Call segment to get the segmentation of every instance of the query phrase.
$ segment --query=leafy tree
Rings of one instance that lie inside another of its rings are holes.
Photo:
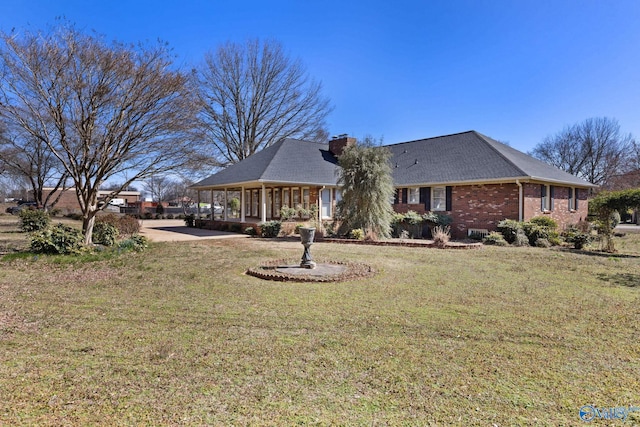
[[[90,245],[98,204],[98,189],[111,178],[125,176],[121,189],[128,187],[131,183],[180,166],[188,161],[191,148],[189,131],[194,121],[194,99],[188,77],[172,69],[172,59],[167,47],[161,43],[154,47],[132,46],[106,42],[101,36],[83,34],[72,26],[63,24],[45,33],[0,33],[0,117],[9,124],[9,129],[19,129],[22,134],[45,145],[55,157],[73,182],[83,216],[84,243]],[[107,198],[107,203],[120,189],[116,189]]]
[[[392,206],[394,191],[390,162],[391,154],[387,147],[375,146],[375,141],[368,136],[361,144],[356,144],[346,147],[338,159],[340,168],[338,183],[342,186],[342,200],[337,204],[338,217],[342,222],[339,233],[344,234],[354,229],[363,229],[366,233],[375,237],[389,237],[391,232],[391,224],[394,212]]]
[[[608,252],[615,252],[615,246],[612,238],[614,225],[611,219],[614,212],[623,212],[629,209],[636,209],[640,208],[640,189],[631,189],[627,190],[610,192],[602,192],[590,201],[590,210],[596,212],[598,219],[597,223],[598,233],[602,236],[603,240],[602,249]]]
[[[290,137],[325,142],[328,136],[325,126],[325,120],[330,111],[329,101],[321,95],[321,84],[311,80],[301,62],[288,57],[279,43],[273,41],[263,42],[252,40],[245,44],[228,43],[218,48],[216,52],[206,54],[204,65],[196,75],[200,89],[200,99],[203,110],[201,123],[206,140],[211,142],[214,156],[220,165],[233,164],[282,139]]]
[[[631,134],[623,134],[617,120],[603,117],[601,118],[590,118],[580,123],[567,127],[555,135],[547,137],[544,141],[536,146],[530,154],[537,158],[597,185],[605,185],[611,177],[622,172],[628,163],[629,148],[634,141]]]

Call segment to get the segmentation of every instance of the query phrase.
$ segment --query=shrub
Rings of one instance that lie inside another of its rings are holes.
[[[112,224],[105,222],[98,222],[94,225],[93,234],[93,242],[97,244],[101,244],[105,246],[110,246],[114,245],[119,234],[118,228]]]
[[[504,219],[497,224],[497,229],[508,243],[514,243],[518,237],[518,233],[522,228],[522,224],[518,221],[510,219]]]
[[[288,221],[293,219],[293,218],[297,216],[297,210],[293,208],[289,208],[288,205],[283,205],[280,210],[280,216],[282,221]]]
[[[48,213],[42,210],[23,209],[19,214],[20,220],[20,227],[23,232],[34,232],[46,229],[49,225],[51,221]]]
[[[416,212],[411,210],[409,210],[404,216],[402,222],[403,229],[409,232],[410,237],[413,238],[422,237],[422,231],[423,217]]]
[[[116,225],[119,231],[120,235],[132,235],[137,234],[140,230],[140,224],[137,218],[133,216],[129,215],[125,215],[118,218],[118,221]]]
[[[31,251],[36,253],[57,254],[71,254],[78,253],[82,246],[83,236],[80,230],[61,224],[35,232],[32,236],[31,241]]]
[[[188,227],[195,227],[195,218],[194,214],[189,214],[184,217],[184,219],[185,225]]]
[[[164,215],[164,208],[163,204],[159,202],[156,207],[156,214],[162,215],[163,213]]]
[[[148,246],[148,240],[146,237],[138,235],[132,235],[132,236],[120,242],[118,245],[119,248],[126,251],[131,251],[140,252],[145,250]]]
[[[593,241],[593,236],[589,228],[584,226],[585,225],[581,223],[569,226],[562,234],[562,236],[567,243],[572,244],[575,249],[582,249]]]
[[[244,233],[248,235],[253,237],[257,235],[257,232],[254,227],[247,227],[246,229],[245,227]]]
[[[60,208],[54,208],[50,210],[50,215],[53,216],[57,216],[61,215],[62,211]]]
[[[558,226],[557,222],[553,219],[547,216],[539,216],[530,219],[529,222],[538,225],[542,227],[545,227],[550,230],[555,230]]]
[[[305,225],[300,223],[298,224],[296,224],[295,229],[295,234],[300,234],[300,228],[305,227]]]
[[[324,230],[324,234],[329,237],[332,237],[336,235],[336,226],[335,222],[331,221],[325,221],[322,223],[322,227]]]
[[[453,221],[452,217],[450,215],[433,212],[429,212],[422,215],[423,221],[427,222],[431,226],[435,227],[436,226],[446,226],[450,225]]]
[[[619,225],[619,224],[621,220],[621,216],[619,212],[617,211],[613,211],[609,217],[611,226],[612,229]]]
[[[437,226],[433,229],[432,234],[435,245],[439,248],[444,248],[450,239],[450,226]]]
[[[358,240],[364,240],[365,234],[363,229],[359,228],[358,229],[354,229],[350,231],[349,236],[350,238]]]
[[[146,212],[142,215],[143,219],[144,219],[148,220],[153,218],[153,214],[150,212]]]
[[[501,233],[497,232],[492,232],[486,236],[483,240],[483,244],[488,245],[505,246],[509,245]]]
[[[237,223],[231,223],[229,227],[229,231],[236,233],[240,233],[242,229],[242,228],[241,224]]]
[[[261,236],[265,238],[273,238],[278,236],[280,232],[281,226],[281,222],[274,220],[266,222],[261,225]]]
[[[535,246],[538,239],[544,239],[548,241],[549,234],[549,230],[546,226],[541,226],[537,224],[529,222],[522,223],[522,226],[524,231],[529,241],[529,245]]]
[[[169,219],[174,219],[174,214],[173,214],[170,213],[166,215],[166,218]]]
[[[559,232],[555,231],[556,230],[552,230],[548,232],[548,237],[547,239],[552,246],[558,246],[562,244],[562,240]]]
[[[404,214],[400,213],[394,213],[391,219],[391,229],[392,237],[400,237],[403,231],[402,223],[404,219]]]
[[[511,243],[515,246],[521,247],[526,246],[530,246],[528,238],[525,233],[523,229],[518,229],[516,235],[515,240]]]
[[[551,245],[550,241],[546,238],[539,238],[534,242],[534,246],[543,248],[547,248],[551,246]]]

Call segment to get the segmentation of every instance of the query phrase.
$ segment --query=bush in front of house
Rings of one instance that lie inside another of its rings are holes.
[[[442,249],[446,246],[450,239],[450,226],[437,226],[432,230],[432,235],[434,243],[437,247]]]
[[[194,226],[195,228],[195,215],[193,214],[189,214],[184,217],[185,226],[193,228]]]
[[[29,233],[38,231],[46,229],[49,225],[51,221],[50,217],[48,213],[42,210],[32,209],[24,209],[19,213],[20,223],[20,227],[23,232]]]
[[[572,244],[575,249],[582,249],[593,241],[593,236],[591,232],[589,224],[583,222],[582,224],[580,223],[573,225],[568,226],[566,230],[562,234],[562,236],[567,243]]]
[[[36,253],[53,254],[74,254],[79,252],[82,247],[83,237],[81,231],[72,227],[61,224],[56,225],[33,233],[31,237],[31,251]]]
[[[273,238],[278,237],[282,225],[280,221],[272,220],[274,221],[269,221],[262,224],[260,228],[261,228],[261,237],[268,238]]]
[[[544,239],[548,241],[550,231],[548,227],[544,226],[531,222],[525,222],[521,225],[528,239],[531,246],[536,246],[536,241],[539,239]]]
[[[526,235],[523,229],[519,228],[516,233],[515,240],[511,243],[515,246],[521,247],[526,246],[530,246],[528,237]]]
[[[349,236],[351,239],[360,240],[364,240],[365,236],[364,230],[360,228],[356,229],[354,229],[349,232]]]
[[[537,216],[539,217],[534,217],[529,220],[528,222],[544,227],[545,227],[550,230],[556,230],[558,226],[557,222],[553,219],[547,216]]]
[[[298,211],[294,208],[290,208],[288,205],[283,205],[280,210],[280,216],[282,221],[289,221],[296,217],[298,215]]]
[[[119,235],[119,231],[117,227],[111,223],[105,222],[96,222],[94,226],[93,232],[92,239],[94,243],[99,244],[106,246],[113,246],[115,243]]]
[[[506,246],[509,244],[508,243],[500,232],[490,232],[483,240],[483,244],[488,245],[502,246]]]
[[[255,237],[257,234],[257,232],[255,228],[253,227],[246,227],[244,231],[244,233],[250,236]]]
[[[518,221],[510,219],[504,219],[497,224],[497,229],[503,236],[505,241],[511,244],[515,242],[518,238],[518,233],[522,236],[526,236],[522,228],[522,224]]]

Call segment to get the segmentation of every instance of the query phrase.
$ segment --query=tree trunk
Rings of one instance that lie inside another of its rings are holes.
[[[87,247],[92,245],[92,237],[95,220],[96,211],[95,206],[91,206],[85,213],[83,217],[83,225],[84,243]]]

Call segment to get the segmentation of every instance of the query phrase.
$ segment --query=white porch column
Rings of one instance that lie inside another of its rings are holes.
[[[226,222],[228,218],[227,215],[228,197],[227,188],[225,188],[224,191],[224,195],[223,214],[223,218]]]
[[[240,214],[241,212],[240,218],[240,220],[243,224],[245,221],[245,206],[246,202],[245,197],[245,188],[243,187],[241,187],[241,199]]]
[[[202,191],[198,190],[197,195],[197,214],[198,220],[200,217],[200,206],[201,196],[201,192]]]
[[[213,188],[210,192],[210,197],[211,215],[211,219],[213,222],[214,218],[213,208],[214,200],[214,192]]]
[[[267,205],[266,196],[266,189],[264,184],[262,184],[261,191],[261,220],[263,223],[266,222],[266,203]]]

